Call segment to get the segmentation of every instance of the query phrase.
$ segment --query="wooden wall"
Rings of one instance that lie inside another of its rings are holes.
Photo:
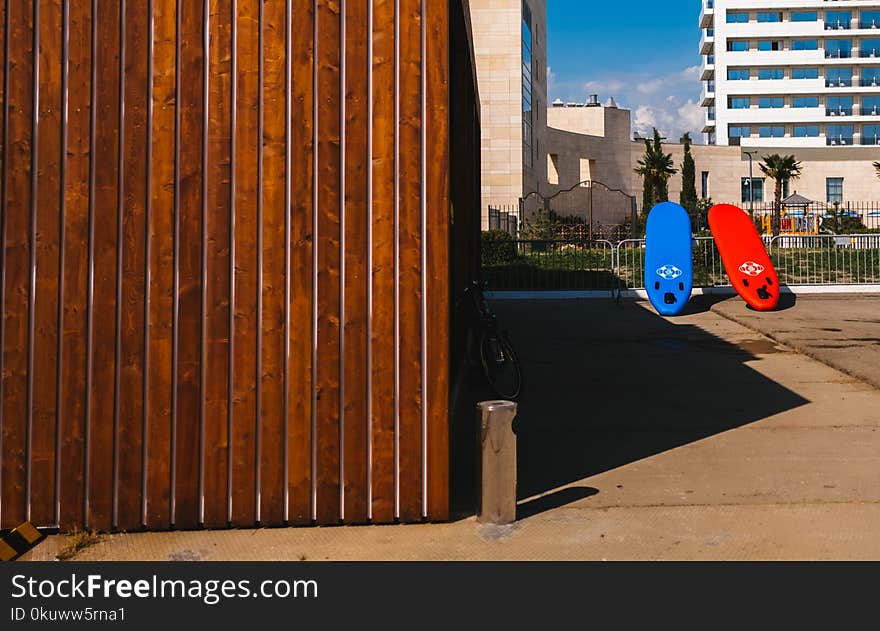
[[[11,527],[28,518],[37,525],[115,530],[442,520],[448,516],[449,192],[448,0],[9,0],[0,4],[2,89],[0,326],[0,527]]]

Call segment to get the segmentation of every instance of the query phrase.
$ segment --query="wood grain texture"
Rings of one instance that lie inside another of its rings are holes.
[[[120,43],[120,7],[118,3],[99,3],[95,21],[97,44],[95,67],[103,70],[95,74],[96,108],[96,127],[94,131],[93,165],[94,173],[94,287],[92,311],[93,325],[91,415],[89,420],[88,527],[101,530],[110,530],[112,518],[114,434],[115,332],[117,256],[117,230],[120,87],[119,83]]]
[[[399,299],[400,339],[399,344],[400,362],[399,389],[400,393],[399,448],[399,519],[408,522],[420,520],[422,513],[422,366],[421,355],[422,343],[421,320],[422,313],[421,262],[422,232],[421,211],[421,123],[421,0],[400,0],[400,66],[399,177]]]
[[[348,0],[346,4],[345,75],[345,143],[344,238],[344,280],[345,310],[343,314],[343,422],[344,518],[347,523],[366,523],[367,513],[367,406],[368,402],[367,377],[370,368],[367,362],[367,284],[370,276],[368,272],[368,165],[371,158],[368,146],[368,77],[370,65],[367,43],[370,36],[369,29],[367,0]]]
[[[292,59],[290,141],[291,148],[290,199],[291,243],[289,325],[290,329],[288,414],[288,523],[305,524],[311,522],[312,475],[311,471],[312,455],[312,337],[313,279],[314,161],[313,120],[315,107],[313,86],[314,72],[314,0],[292,0],[291,39]]]
[[[259,144],[258,117],[260,91],[259,76],[259,10],[255,3],[238,1],[236,62],[237,76],[235,181],[235,249],[234,344],[234,402],[232,504],[232,523],[237,526],[252,525],[256,519],[256,436],[257,426],[256,403],[256,353],[259,324],[256,319],[257,285],[257,179]]]
[[[64,301],[63,310],[63,349],[61,369],[60,423],[60,455],[61,465],[59,526],[65,531],[83,524],[85,406],[87,280],[88,260],[89,211],[91,46],[92,15],[90,3],[69,2],[68,121],[64,188],[66,249],[63,264]]]
[[[180,64],[178,69],[186,80],[180,81],[180,134],[178,183],[179,191],[178,297],[179,301],[177,358],[178,374],[176,451],[175,526],[179,528],[193,528],[199,524],[199,491],[201,390],[201,258],[203,87],[202,77],[203,63],[202,33],[203,3],[187,1],[180,3],[179,38]]]
[[[317,489],[317,522],[332,523],[340,519],[340,390],[340,270],[342,157],[341,152],[341,21],[339,0],[318,0],[317,9],[318,49],[316,54],[318,66],[317,99],[320,104],[317,120],[318,130],[318,226],[315,244],[318,250],[318,283],[316,300],[318,304],[316,393]]]
[[[211,4],[210,28],[209,121],[207,191],[208,203],[207,245],[208,249],[207,324],[205,415],[205,473],[204,524],[209,527],[221,527],[227,524],[228,461],[229,455],[228,425],[229,317],[230,302],[229,283],[231,190],[231,37],[232,9],[230,0],[220,0]]]
[[[33,95],[33,16],[31,3],[24,0],[7,2],[9,33],[7,69],[9,73],[6,111],[8,118],[6,122],[5,172],[3,208],[4,212],[3,324],[2,375],[2,440],[0,456],[0,528],[14,528],[26,518],[27,500],[25,492],[27,423],[27,383],[29,230],[31,202],[31,170]]]
[[[146,261],[147,147],[147,119],[148,5],[143,2],[126,1],[125,6],[125,47],[123,149],[124,156],[122,177],[123,221],[122,261],[121,348],[119,419],[117,440],[118,466],[116,474],[117,528],[124,530],[138,529],[142,524],[142,460],[144,381],[144,313]]]
[[[395,14],[394,0],[375,0],[374,5],[373,28],[373,53],[372,188],[372,266],[371,277],[373,297],[372,326],[372,413],[371,426],[372,448],[372,521],[380,523],[393,523],[395,516],[395,402],[394,398],[395,374],[394,282],[395,204],[394,200],[396,167],[394,142],[396,131],[394,122],[395,40],[394,18]]]
[[[39,105],[36,147],[37,151],[35,237],[35,282],[33,338],[33,411],[31,435],[31,522],[38,526],[53,526],[55,522],[55,493],[48,490],[54,488],[55,477],[57,402],[58,321],[61,190],[61,63],[62,59],[61,32],[61,5],[59,0],[39,0],[39,23],[37,27],[40,42],[39,69]]]
[[[171,526],[171,420],[173,347],[174,205],[174,165],[176,81],[176,4],[170,1],[154,1],[152,73],[152,93],[153,109],[151,146],[152,152],[150,187],[150,274],[148,407],[146,436],[147,444],[147,471],[146,526],[151,529],[165,529]]]

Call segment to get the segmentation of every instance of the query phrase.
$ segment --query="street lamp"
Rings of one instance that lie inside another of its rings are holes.
[[[757,154],[757,150],[750,151],[743,151],[748,156],[749,162],[749,181],[748,179],[749,193],[750,215],[754,219],[753,180],[753,154]]]

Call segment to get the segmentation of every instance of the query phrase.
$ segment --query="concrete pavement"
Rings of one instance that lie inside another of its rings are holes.
[[[794,351],[712,311],[711,300],[697,300],[687,314],[673,319],[660,318],[644,303],[600,300],[498,302],[499,319],[509,329],[524,362],[527,380],[516,422],[519,454],[520,519],[511,527],[481,526],[468,516],[448,524],[116,534],[78,553],[81,560],[178,559],[182,560],[519,559],[880,559],[880,389]],[[458,417],[453,440],[461,464],[473,450],[470,419]],[[52,559],[66,539],[57,535],[42,544],[26,558]],[[794,309],[774,315],[794,317],[811,309],[803,298]],[[459,499],[473,480],[459,474]]]

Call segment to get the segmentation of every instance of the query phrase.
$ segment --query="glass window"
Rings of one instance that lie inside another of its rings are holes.
[[[744,176],[741,181],[742,198],[742,202],[764,202],[764,186],[765,178],[753,177],[750,183],[750,178]]]
[[[814,108],[819,107],[819,96],[797,96],[792,98],[792,107],[797,108]]]
[[[740,12],[728,11],[726,15],[726,19],[727,23],[745,23],[749,22],[749,12]]]
[[[728,80],[748,80],[750,77],[750,72],[748,68],[744,69],[728,69]]]
[[[710,172],[706,171],[701,171],[701,196],[704,200],[709,197],[708,192],[709,176]]]
[[[825,41],[825,54],[826,58],[848,58],[852,56],[852,44],[851,40],[837,39],[830,39]]]
[[[522,123],[523,157],[524,166],[533,167],[533,118],[532,95],[532,30],[531,21],[532,17],[529,5],[523,1],[522,8],[522,22],[521,26],[522,36]]]
[[[867,29],[875,28],[880,29],[880,11],[876,10],[862,10],[860,16],[860,28]]]
[[[729,97],[729,109],[747,109],[751,107],[750,97]]]
[[[780,138],[784,137],[785,133],[784,126],[780,125],[765,125],[759,127],[759,136],[762,138]]]
[[[757,21],[761,23],[776,22],[782,22],[782,12],[758,12],[757,17]]]
[[[826,178],[826,201],[830,203],[836,202],[841,203],[843,202],[843,178]]]
[[[861,112],[860,113],[864,115],[876,115],[880,114],[880,96],[866,96],[862,98]]]
[[[760,40],[758,43],[758,51],[778,51],[783,49],[783,42],[776,40]]]
[[[851,11],[825,11],[825,28],[829,29],[850,28],[852,16]]]
[[[731,52],[743,52],[749,50],[749,40],[728,40],[727,45],[727,50]]]
[[[876,124],[864,125],[862,129],[862,145],[880,145],[880,125]]]
[[[848,87],[852,85],[852,78],[853,72],[852,68],[828,68],[826,71],[826,86],[831,87]]]
[[[828,125],[826,132],[826,137],[829,145],[850,145],[853,143],[854,127],[851,125]]]
[[[783,69],[779,68],[761,68],[758,72],[758,76],[759,80],[779,80],[784,78],[784,73]]]
[[[770,108],[784,108],[784,97],[759,97],[759,108],[765,109]]]
[[[861,86],[876,86],[880,85],[880,68],[872,67],[864,67],[860,69],[861,79]]]
[[[792,40],[792,50],[818,50],[818,40],[812,39],[814,40]]]
[[[729,137],[735,138],[750,137],[751,135],[751,129],[749,126],[737,125],[731,125],[729,128]]]
[[[818,68],[792,68],[792,79],[817,79],[819,75],[818,72]]]
[[[794,137],[819,137],[819,125],[794,125]]]
[[[797,11],[791,13],[791,22],[813,22],[818,21],[818,15],[817,11]]]
[[[880,39],[866,39],[861,41],[860,54],[863,57],[876,57],[880,56]]]
[[[853,96],[844,96],[842,97],[828,97],[826,103],[826,112],[830,115],[852,115],[853,101]]]

